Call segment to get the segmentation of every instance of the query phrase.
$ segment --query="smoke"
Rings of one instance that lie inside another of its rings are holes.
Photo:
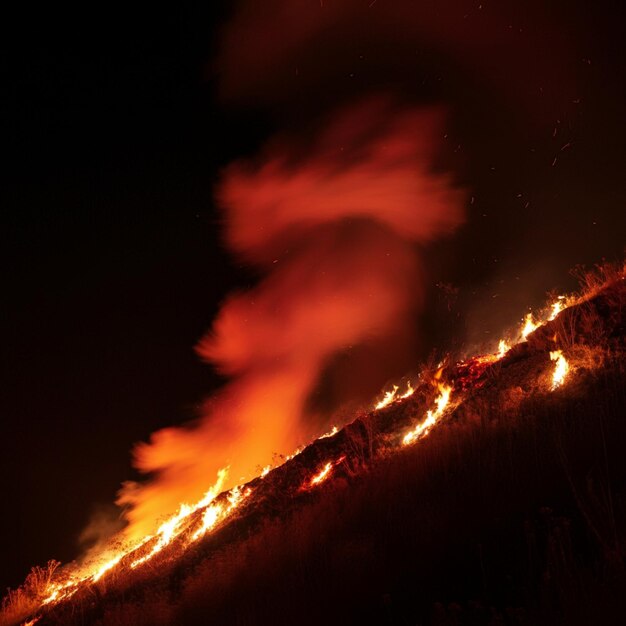
[[[555,118],[562,117],[564,104],[576,97],[574,58],[570,41],[571,18],[563,12],[552,12],[541,0],[529,0],[522,6],[512,0],[484,3],[467,0],[443,0],[439,2],[350,0],[239,0],[222,35],[219,55],[213,69],[218,74],[221,94],[228,102],[267,108],[288,117],[295,109],[300,116],[305,109],[335,106],[338,100],[353,98],[355,94],[382,88],[410,97],[444,99],[448,103],[461,101],[465,109],[474,101],[479,109],[476,124],[485,114],[488,122],[497,106],[509,107],[539,123],[554,124]]]
[[[443,131],[443,112],[402,107],[387,98],[372,98],[333,114],[315,140],[304,145],[300,137],[275,138],[255,160],[236,162],[225,169],[216,195],[224,216],[225,240],[234,255],[257,268],[263,276],[254,288],[228,296],[209,331],[196,347],[198,355],[230,378],[228,384],[205,404],[202,417],[192,426],[161,429],[135,451],[136,468],[152,476],[148,482],[125,484],[118,503],[128,507],[129,533],[133,538],[151,530],[155,519],[184,502],[196,501],[215,479],[218,469],[229,465],[229,484],[239,483],[271,460],[273,454],[289,454],[306,439],[319,433],[309,402],[334,358],[347,350],[372,344],[392,359],[398,345],[410,345],[415,313],[421,304],[422,286],[418,246],[450,233],[462,222],[464,193],[454,187],[449,175],[433,171]],[[387,373],[377,366],[386,359],[366,363],[380,385]]]
[[[223,172],[216,196],[222,212],[226,245],[236,257],[257,270],[261,278],[254,288],[228,296],[208,333],[196,346],[199,356],[229,378],[223,389],[205,402],[200,419],[188,426],[163,429],[135,449],[135,466],[150,479],[124,485],[118,502],[127,508],[128,534],[135,538],[153,530],[154,519],[202,496],[223,466],[229,466],[229,485],[241,482],[269,462],[274,454],[290,454],[297,446],[320,433],[319,397],[327,395],[326,407],[334,408],[397,375],[397,365],[414,358],[415,320],[425,294],[419,247],[451,233],[463,220],[464,195],[436,165],[445,130],[442,108],[402,105],[391,97],[371,97],[371,93],[402,94],[402,101],[462,103],[475,114],[471,124],[488,124],[483,105],[495,94],[526,112],[549,118],[568,92],[570,82],[561,55],[560,29],[550,27],[537,4],[521,15],[513,2],[480,5],[462,0],[451,0],[445,5],[399,0],[393,3],[364,0],[271,0],[261,3],[246,0],[236,3],[222,34],[214,65],[221,97],[226,103],[258,107],[298,132],[275,137],[254,159],[232,163]]]

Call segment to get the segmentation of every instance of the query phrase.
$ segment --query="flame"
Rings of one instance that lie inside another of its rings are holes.
[[[450,395],[453,389],[449,385],[438,383],[439,394],[435,401],[435,410],[428,410],[426,419],[405,435],[402,441],[403,445],[410,445],[421,437],[427,435],[430,430],[442,415],[449,403]]]
[[[396,398],[396,394],[399,388],[397,385],[394,385],[391,391],[386,391],[382,399],[375,405],[375,409],[378,410],[384,408],[394,402]]]
[[[325,433],[318,438],[320,439],[333,437],[339,430],[339,429],[336,425],[332,427],[331,431]]]
[[[310,481],[310,486],[314,486],[326,480],[330,474],[333,468],[333,462],[328,462]]]
[[[234,487],[224,494],[219,501],[215,501],[224,485],[229,468],[219,469],[215,483],[195,505],[181,504],[176,513],[164,521],[155,533],[147,535],[124,548],[103,553],[99,559],[78,570],[58,576],[45,587],[42,593],[41,606],[58,603],[69,598],[80,589],[82,585],[94,583],[111,571],[124,566],[124,559],[132,555],[137,556],[128,566],[133,569],[151,559],[185,532],[186,540],[181,545],[183,549],[195,542],[222,522],[247,498],[253,493],[251,488]],[[457,395],[457,405],[462,399],[463,387],[454,388],[442,381],[444,367],[441,363],[439,368],[433,376],[433,384],[439,389],[433,408],[427,411],[426,417],[412,430],[406,433],[402,440],[402,446],[407,446],[427,435],[449,407],[452,391]],[[526,314],[519,341],[523,341],[534,330],[557,316],[566,307],[565,296],[560,296],[549,308],[550,313],[535,321],[531,313]],[[552,377],[551,390],[555,390],[563,384],[570,367],[561,350],[550,351],[550,359],[556,363]],[[326,462],[317,472],[302,485],[301,490],[309,490],[325,482],[332,476],[334,468],[344,460],[344,455],[337,460]],[[415,388],[408,381],[405,391],[400,393],[400,385],[394,385],[375,406],[376,411],[414,394]],[[464,362],[491,363],[501,359],[512,347],[506,340],[500,339],[497,352],[488,355],[473,357]],[[336,424],[330,431],[321,435],[318,439],[330,438],[340,431]],[[284,458],[284,463],[299,455],[306,446],[300,446],[290,455]],[[259,477],[264,478],[275,466],[267,465],[260,470]],[[147,553],[136,553],[151,542],[151,547]],[[197,512],[202,512],[201,518],[197,523],[192,515]],[[40,617],[34,617],[25,626],[36,623]],[[192,523],[196,526],[191,535]]]
[[[134,568],[152,558],[155,554],[159,552],[181,533],[184,528],[183,522],[194,512],[209,505],[219,493],[228,473],[228,468],[222,468],[218,473],[218,478],[215,484],[208,490],[200,501],[194,505],[182,504],[177,513],[164,522],[159,528],[157,532],[157,540],[151,551],[147,554],[133,561],[130,566]]]
[[[497,357],[498,360],[504,357],[506,353],[510,350],[510,346],[505,340],[501,339],[499,342],[498,348]]]
[[[208,506],[220,491],[228,473],[228,468],[223,468],[219,472],[215,483],[195,505],[182,504],[176,514],[165,521],[159,528],[155,536],[147,535],[142,540],[114,553],[112,557],[102,564],[102,558],[81,572],[70,576],[62,583],[55,582],[48,584],[44,591],[42,605],[51,604],[70,597],[79,589],[82,584],[97,582],[108,572],[116,567],[124,557],[131,554],[156,537],[156,541],[149,553],[131,562],[130,567],[135,568],[152,558],[180,534],[185,527],[184,521],[194,512]]]
[[[556,362],[552,378],[552,384],[551,389],[554,390],[562,385],[569,370],[569,364],[560,350],[550,351],[550,359]]]
[[[405,399],[411,396],[415,391],[410,382],[408,382],[407,385],[407,389],[404,394],[400,395],[399,399]]]
[[[551,311],[549,316],[548,321],[554,320],[565,307],[564,301],[566,296],[559,296],[555,302],[551,306]]]
[[[523,340],[526,340],[529,335],[539,327],[539,324],[534,321],[533,318],[532,313],[528,313],[524,319],[524,324],[521,331],[521,336]]]
[[[345,455],[334,461],[330,461],[325,464],[312,478],[303,485],[301,489],[310,489],[320,484],[328,479],[332,472],[335,466],[339,465],[345,459]]]
[[[214,528],[217,523],[227,518],[233,510],[239,506],[243,499],[247,498],[253,491],[249,488],[243,491],[238,485],[230,491],[227,500],[228,504],[226,506],[222,504],[213,504],[207,507],[203,515],[201,526],[195,532],[190,540],[195,541],[204,535],[210,530]]]
[[[95,582],[99,580],[105,573],[115,567],[123,557],[125,553],[120,553],[111,559],[98,569],[96,573],[93,575],[92,580]],[[150,539],[149,537],[146,541]]]
[[[398,396],[399,386],[394,384],[392,390],[385,392],[383,398],[374,406],[375,410],[379,410],[389,405],[398,400],[405,399],[411,396],[415,391],[410,382],[407,382],[407,388],[405,392],[399,395]]]

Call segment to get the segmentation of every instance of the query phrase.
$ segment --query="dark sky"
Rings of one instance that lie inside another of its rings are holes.
[[[0,486],[3,499],[0,544],[0,588],[19,584],[31,566],[55,557],[66,562],[78,554],[77,537],[97,507],[111,504],[121,481],[133,477],[129,449],[157,428],[189,420],[201,399],[221,382],[208,366],[201,364],[191,349],[205,331],[227,291],[253,283],[253,274],[229,258],[219,242],[219,216],[211,196],[221,165],[252,151],[282,124],[305,128],[312,115],[312,100],[290,103],[289,113],[224,102],[218,98],[219,72],[215,70],[216,32],[228,16],[227,2],[205,2],[160,12],[87,7],[82,14],[57,9],[18,15],[4,24],[2,141],[5,154],[1,229],[3,262]],[[573,265],[622,256],[625,230],[623,37],[618,2],[550,3],[550,17],[570,44],[565,56],[574,76],[574,97],[558,111],[546,110],[540,121],[493,89],[484,89],[451,57],[427,50],[420,68],[407,77],[396,71],[391,81],[401,96],[449,104],[452,123],[449,162],[473,196],[466,225],[454,238],[425,252],[431,295],[422,324],[425,338],[416,362],[435,346],[477,341],[516,318],[526,305],[538,304],[548,289],[572,287],[567,272]],[[358,77],[329,78],[324,91],[346,98],[380,88],[381,65],[376,60],[376,43],[370,43]],[[459,288],[457,305],[448,311],[441,282]],[[338,67],[350,66],[349,59],[337,56]],[[515,18],[527,19],[519,7]]]

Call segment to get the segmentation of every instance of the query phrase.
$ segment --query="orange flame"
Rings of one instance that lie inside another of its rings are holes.
[[[536,330],[540,326],[533,319],[532,313],[528,313],[524,319],[524,324],[521,330],[521,336],[523,340],[526,340],[529,335]]]
[[[555,302],[551,306],[551,310],[550,315],[548,319],[550,321],[554,320],[565,307],[564,299],[565,301],[565,296],[559,296]]]
[[[196,541],[217,525],[217,523],[228,517],[233,510],[239,506],[243,499],[247,498],[253,491],[249,488],[242,492],[241,487],[236,487],[230,491],[227,500],[229,505],[217,504],[213,504],[207,507],[203,516],[201,525],[192,536],[191,541]]]
[[[331,431],[325,433],[318,438],[320,439],[326,438],[330,438],[332,437],[339,432],[339,429],[336,425],[332,427]]]
[[[432,428],[443,414],[449,402],[450,396],[452,389],[449,385],[438,383],[439,394],[435,401],[435,410],[428,410],[426,419],[405,435],[402,441],[403,445],[410,445],[420,438],[428,434]]]
[[[334,461],[335,462],[330,461],[325,464],[317,474],[316,474],[308,481],[303,485],[302,489],[310,489],[322,483],[328,479],[333,471],[334,467],[338,465],[346,459],[345,455]]]
[[[100,558],[79,569],[61,575],[47,585],[42,593],[41,606],[53,604],[69,598],[84,585],[96,582],[116,567],[123,567],[123,560],[152,541],[150,550],[132,561],[128,566],[135,568],[154,557],[183,533],[187,537],[182,549],[195,542],[222,522],[252,493],[251,488],[233,487],[220,502],[213,502],[223,487],[229,468],[222,468],[219,472],[215,483],[195,505],[181,504],[176,513],[163,522],[155,534],[147,534],[125,548],[103,553]],[[404,435],[402,445],[407,446],[427,435],[445,413],[449,405],[453,388],[442,381],[443,371],[442,365],[432,378],[438,390],[434,408],[429,410],[422,422]],[[556,317],[571,302],[560,296],[550,307],[549,312],[535,322],[531,313],[526,314],[520,337],[521,342],[537,328]],[[552,376],[551,391],[559,388],[567,377],[570,367],[561,350],[550,351],[550,359],[556,363]],[[328,461],[309,479],[302,485],[301,490],[309,490],[328,480],[336,466],[345,460],[343,456],[335,461]],[[399,394],[400,385],[394,385],[375,406],[376,411],[411,395],[416,391],[409,381],[404,392]],[[475,358],[491,362],[501,359],[511,347],[503,338],[498,345],[498,351],[490,355]],[[193,533],[189,535],[191,514],[204,509],[202,516]],[[322,435],[318,439],[334,436],[340,429],[334,425],[332,430]],[[284,463],[302,452],[305,446],[301,446],[290,455],[284,458]],[[258,473],[261,478],[265,476],[274,468],[268,464]],[[34,617],[24,625],[36,623],[40,617]]]
[[[398,394],[399,388],[398,384],[393,386],[392,390],[385,392],[383,398],[374,406],[375,410],[379,410],[388,406],[398,400],[405,399],[411,396],[415,391],[410,382],[407,382],[407,388],[405,392],[399,395]]]
[[[551,389],[554,390],[562,385],[569,371],[569,364],[560,350],[550,351],[550,359],[556,362],[552,378],[552,384]]]
[[[505,340],[501,339],[499,342],[498,348],[497,357],[498,360],[504,357],[506,353],[510,350],[510,346]]]
[[[218,473],[218,478],[215,484],[207,491],[202,499],[193,506],[185,504],[181,505],[177,513],[171,517],[158,528],[157,535],[158,539],[150,552],[146,555],[135,560],[131,564],[132,569],[152,558],[155,554],[159,552],[181,533],[184,527],[183,522],[194,512],[209,505],[219,493],[228,473],[228,468],[223,468]]]

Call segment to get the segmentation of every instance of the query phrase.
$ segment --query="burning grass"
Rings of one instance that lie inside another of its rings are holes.
[[[5,598],[2,618],[8,625],[36,614],[45,623],[159,624],[207,622],[193,616],[196,609],[217,623],[256,623],[251,616],[264,613],[258,585],[273,599],[281,585],[297,584],[297,592],[271,621],[290,624],[296,606],[305,607],[319,590],[327,600],[336,596],[332,586],[348,576],[351,594],[366,606],[381,586],[396,589],[399,598],[417,597],[415,610],[402,606],[402,614],[426,621],[424,602],[438,588],[450,597],[451,589],[464,589],[458,580],[446,589],[433,583],[447,575],[438,565],[443,557],[459,561],[454,549],[465,550],[474,530],[480,535],[481,546],[493,543],[477,529],[492,527],[491,515],[536,514],[538,493],[555,500],[578,525],[592,533],[602,547],[602,556],[623,564],[624,547],[616,529],[621,513],[611,504],[613,537],[606,536],[607,523],[597,521],[599,503],[587,501],[576,478],[578,448],[588,452],[572,432],[572,425],[582,432],[596,427],[588,416],[601,416],[615,432],[612,444],[624,435],[615,417],[625,406],[623,385],[626,291],[622,273],[603,272],[608,281],[579,297],[557,298],[539,316],[526,316],[516,342],[502,340],[494,353],[440,364],[431,371],[425,369],[416,383],[391,389],[371,411],[340,431],[335,428],[270,472],[266,467],[253,482],[217,496],[218,486],[198,504],[181,510],[137,547],[123,551],[81,579],[60,577],[53,567],[34,571],[24,587]],[[413,562],[386,557],[386,543],[427,565],[433,574],[426,577]],[[363,581],[361,567],[388,574]],[[311,587],[286,572],[303,568]],[[454,518],[454,510],[475,520],[467,528]],[[530,591],[523,606],[543,611]],[[557,474],[565,470],[568,492],[565,498]],[[485,600],[490,581],[483,579],[481,597]],[[328,559],[318,562],[317,549],[328,552]],[[418,589],[404,589],[404,580],[412,580]],[[484,557],[481,547],[481,577],[486,578]],[[229,617],[228,607],[236,608],[237,621]],[[514,500],[520,490],[526,494],[519,505]],[[513,517],[506,532],[517,533]],[[428,435],[428,444],[410,446]],[[612,381],[601,394],[601,381]],[[342,603],[358,613],[353,601]],[[379,519],[385,510],[387,528]],[[623,466],[610,474],[622,476]],[[403,546],[396,543],[396,535],[403,537]],[[490,593],[502,603],[495,588]]]

